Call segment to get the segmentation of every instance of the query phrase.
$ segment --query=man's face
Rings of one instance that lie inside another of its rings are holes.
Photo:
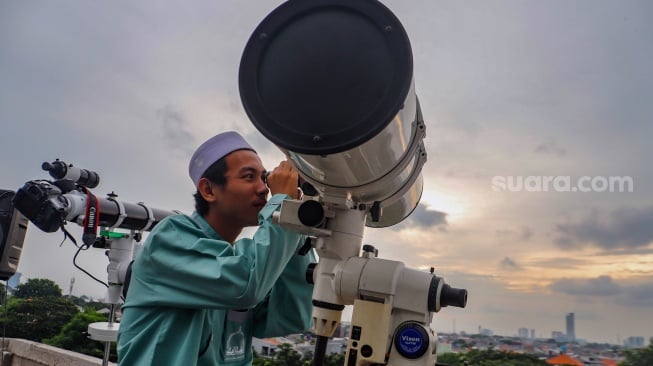
[[[213,203],[213,207],[223,220],[237,227],[258,226],[258,213],[266,203],[266,199],[269,191],[263,179],[265,170],[260,159],[256,153],[250,150],[239,150],[229,154],[226,159],[228,169],[225,175],[226,181],[224,187],[217,187],[218,195],[217,200]]]

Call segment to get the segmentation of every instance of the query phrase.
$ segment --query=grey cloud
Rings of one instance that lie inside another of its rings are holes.
[[[521,270],[522,268],[517,262],[510,258],[506,256],[500,263],[500,267],[505,270],[514,271]]]
[[[633,284],[619,283],[615,282],[610,276],[605,275],[590,279],[564,278],[553,283],[548,287],[555,292],[576,296],[578,301],[584,303],[592,303],[592,298],[603,297],[614,297],[614,303],[628,306],[649,308],[653,306],[653,278],[649,278],[647,282]]]
[[[565,156],[567,153],[566,149],[559,146],[557,142],[554,139],[550,139],[538,145],[534,150],[534,152],[544,154],[552,154],[558,156]]]
[[[157,118],[161,120],[161,125],[164,139],[169,147],[186,155],[190,156],[196,147],[197,143],[195,137],[188,131],[191,129],[188,123],[179,111],[169,105],[168,105],[156,111]]]
[[[551,258],[536,260],[531,263],[532,265],[542,267],[562,269],[574,269],[579,267],[588,263],[587,260],[572,258],[560,258]]]
[[[646,248],[653,240],[653,207],[646,208],[627,208],[613,211],[606,219],[602,219],[595,213],[579,222],[573,223],[559,224],[556,229],[559,235],[554,241],[559,246],[566,249],[576,249],[588,245],[594,246],[608,250],[631,249]]]
[[[570,295],[579,296],[597,296],[601,297],[618,295],[624,292],[624,288],[620,285],[614,282],[610,276],[604,276],[606,275],[591,279],[570,279],[566,278],[556,281],[549,286],[552,291]]]
[[[399,228],[403,228],[407,226],[414,226],[422,228],[431,228],[438,227],[441,231],[445,231],[448,224],[447,219],[447,213],[434,210],[429,210],[427,205],[420,203],[415,209],[410,216],[399,225],[396,226]]]
[[[635,306],[653,307],[653,282],[650,283],[632,286],[626,287],[625,298],[620,302],[626,305]]]

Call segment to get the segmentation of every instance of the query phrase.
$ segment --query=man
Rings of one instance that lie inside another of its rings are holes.
[[[129,292],[124,306],[118,338],[119,364],[123,366],[140,365],[250,365],[252,361],[251,338],[278,336],[305,331],[310,327],[312,286],[306,283],[305,274],[308,264],[315,258],[296,254],[303,240],[300,234],[282,228],[272,222],[272,216],[284,199],[297,198],[297,173],[288,162],[282,162],[268,175],[256,153],[242,137],[234,132],[226,132],[210,139],[199,147],[191,158],[189,172],[197,190],[195,194],[196,210],[191,216],[175,215],[165,218],[153,229],[133,264]],[[245,226],[260,226],[252,239],[235,240]],[[273,197],[266,201],[269,191]]]

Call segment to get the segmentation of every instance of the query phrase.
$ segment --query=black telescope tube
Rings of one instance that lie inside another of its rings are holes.
[[[117,227],[132,230],[150,230],[164,218],[178,212],[152,208],[150,208],[152,214],[151,218],[146,205],[122,202],[125,216],[123,220]],[[111,199],[98,197],[98,202],[100,206],[100,211],[99,226],[114,227],[120,219],[120,209],[118,201]],[[150,220],[152,222],[149,226]]]

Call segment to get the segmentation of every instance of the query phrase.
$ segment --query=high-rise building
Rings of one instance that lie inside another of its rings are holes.
[[[570,341],[574,341],[576,340],[575,329],[575,322],[574,313],[572,312],[573,313],[568,313],[566,316],[566,331],[567,339]]]
[[[535,329],[531,329],[530,331],[531,337],[531,339],[535,339]]]

